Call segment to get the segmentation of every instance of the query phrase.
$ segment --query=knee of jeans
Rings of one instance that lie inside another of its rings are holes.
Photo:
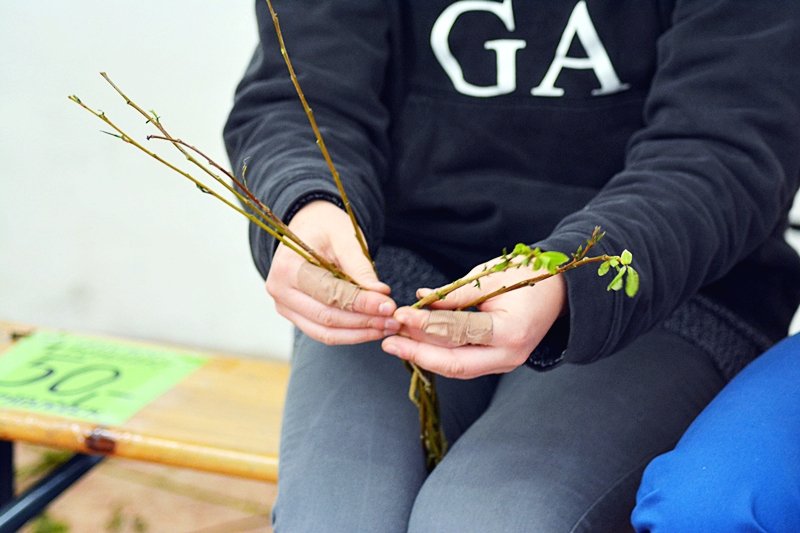
[[[445,460],[428,478],[418,494],[413,506],[408,529],[409,533],[425,533],[433,531],[440,533],[458,533],[466,531],[541,531],[564,532],[572,530],[577,512],[571,502],[548,498],[546,484],[542,483],[537,490],[534,483],[517,484],[501,478],[490,479],[478,472],[474,473],[466,469],[462,469]]]
[[[761,469],[761,464],[741,465],[732,461],[727,464],[701,459],[676,450],[656,458],[646,469],[637,496],[637,503],[632,515],[632,523],[636,531],[657,533],[668,532],[717,531],[800,531],[800,481],[773,469]]]

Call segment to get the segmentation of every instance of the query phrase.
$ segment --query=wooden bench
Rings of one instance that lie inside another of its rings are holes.
[[[19,441],[75,451],[78,455],[66,482],[56,479],[57,489],[47,489],[54,493],[46,504],[105,456],[115,456],[272,482],[277,480],[279,429],[288,375],[288,363],[204,353],[207,361],[120,425],[105,425],[3,407],[0,411],[0,440],[6,441],[2,467],[6,477],[11,478],[12,442]],[[33,331],[30,326],[0,322],[0,358],[20,338]],[[20,502],[24,497],[8,501],[13,492],[13,478],[0,495],[0,532],[4,531],[3,515],[12,509],[28,508],[26,515],[30,515],[31,503]],[[43,507],[39,501],[37,512]]]

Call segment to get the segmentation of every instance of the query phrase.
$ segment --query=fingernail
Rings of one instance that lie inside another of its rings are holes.
[[[409,317],[409,315],[408,311],[404,309],[399,309],[401,310],[397,310],[394,314],[395,319],[402,324],[406,322]]]
[[[390,340],[384,340],[382,347],[383,347],[384,351],[388,352],[393,353],[397,351],[397,347],[396,343]]]
[[[391,318],[386,320],[384,326],[386,330],[390,330],[395,331],[400,329],[401,325],[397,320]]]
[[[420,298],[424,297],[428,295],[432,292],[432,289],[426,288],[418,288],[416,292],[417,297],[421,297]]]
[[[393,306],[391,302],[386,301],[386,302],[381,303],[378,308],[378,313],[382,315],[390,315],[394,312]]]

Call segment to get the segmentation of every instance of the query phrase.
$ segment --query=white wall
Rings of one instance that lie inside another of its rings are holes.
[[[0,114],[3,124],[0,135],[0,319],[179,343],[260,355],[287,357],[290,344],[290,327],[275,313],[250,259],[246,236],[246,221],[169,171],[115,139],[98,132],[104,125],[65,98],[74,93],[135,131],[145,132],[143,121],[124,105],[97,74],[103,69],[146,109],[154,108],[174,134],[179,135],[227,162],[220,135],[237,84],[257,40],[252,0],[198,2],[189,0],[113,2],[107,0],[35,1],[0,2]]]
[[[201,2],[186,0],[119,2],[89,0],[22,2],[0,2],[0,116],[3,122],[0,134],[0,319],[173,342],[215,349],[286,358],[290,347],[290,328],[273,310],[248,255],[245,221],[173,174],[114,139],[97,132],[102,125],[65,98],[73,93],[138,131],[145,131],[140,119],[129,111],[96,73],[104,69],[146,108],[155,108],[172,131],[225,160],[220,134],[236,83],[247,64],[256,36],[251,0]],[[800,248],[800,236],[792,237]],[[800,330],[800,318],[793,327]]]

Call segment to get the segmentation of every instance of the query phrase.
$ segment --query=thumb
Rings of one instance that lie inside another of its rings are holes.
[[[348,236],[348,238],[338,239],[334,244],[334,251],[337,260],[343,271],[349,275],[360,285],[365,289],[389,295],[390,291],[390,287],[379,280],[372,261],[365,256],[360,246],[354,237]]]

